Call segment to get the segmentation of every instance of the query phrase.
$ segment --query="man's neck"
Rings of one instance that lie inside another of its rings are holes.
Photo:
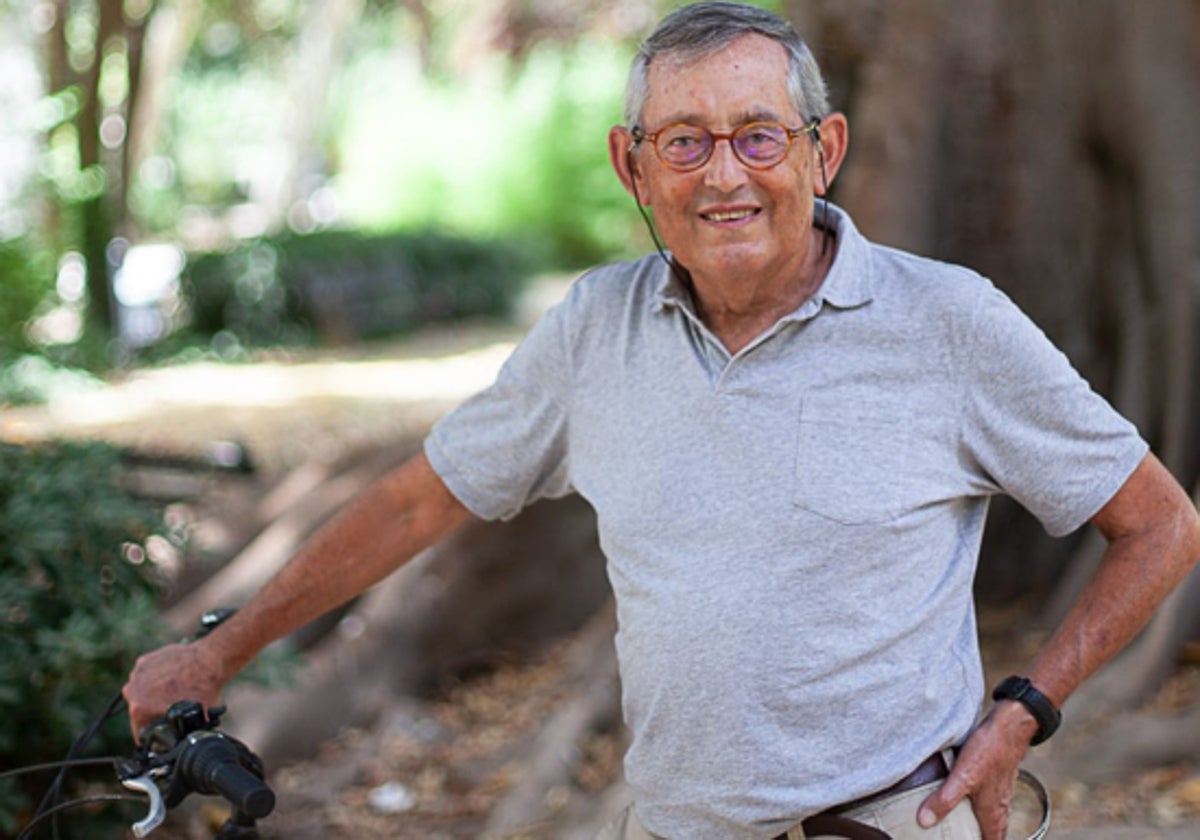
[[[831,266],[836,249],[834,239],[825,239],[825,232],[814,229],[806,259],[798,271],[794,267],[766,276],[723,277],[712,279],[690,275],[690,288],[697,315],[722,343],[731,355],[740,351],[786,316],[795,311],[819,289]]]

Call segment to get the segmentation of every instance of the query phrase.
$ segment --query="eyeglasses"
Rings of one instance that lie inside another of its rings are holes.
[[[731,132],[712,132],[703,127],[687,123],[673,123],[653,133],[647,133],[641,128],[635,126],[631,133],[635,143],[650,141],[660,161],[669,168],[681,172],[695,170],[706,164],[712,155],[717,141],[728,140],[737,159],[748,167],[761,170],[775,167],[788,155],[793,140],[802,135],[815,131],[821,121],[816,118],[800,128],[792,129],[773,121],[755,121],[740,126]]]

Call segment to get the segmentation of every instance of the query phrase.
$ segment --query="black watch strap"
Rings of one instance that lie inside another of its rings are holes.
[[[997,685],[991,696],[994,701],[1011,700],[1023,704],[1037,722],[1038,729],[1031,741],[1031,745],[1040,744],[1053,735],[1061,723],[1061,713],[1051,700],[1033,686],[1028,677],[1010,676]]]

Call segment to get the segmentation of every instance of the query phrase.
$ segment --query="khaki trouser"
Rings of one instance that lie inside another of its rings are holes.
[[[981,834],[969,801],[965,799],[938,825],[930,829],[923,829],[917,824],[916,813],[922,801],[942,783],[935,782],[928,785],[876,800],[857,808],[846,811],[844,815],[886,832],[895,840],[979,840]],[[630,806],[599,833],[594,840],[666,840],[648,832],[641,824]],[[817,840],[806,836],[800,827],[796,826],[787,832],[787,840]]]

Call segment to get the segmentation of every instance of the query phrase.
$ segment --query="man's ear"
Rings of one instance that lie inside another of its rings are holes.
[[[611,164],[622,185],[628,193],[643,204],[650,204],[646,184],[640,166],[633,138],[629,130],[622,126],[614,126],[610,131],[608,137],[608,146]]]
[[[815,188],[817,195],[824,195],[833,182],[845,159],[848,148],[848,122],[844,114],[837,112],[832,112],[821,119],[815,138],[814,153],[818,167]]]

